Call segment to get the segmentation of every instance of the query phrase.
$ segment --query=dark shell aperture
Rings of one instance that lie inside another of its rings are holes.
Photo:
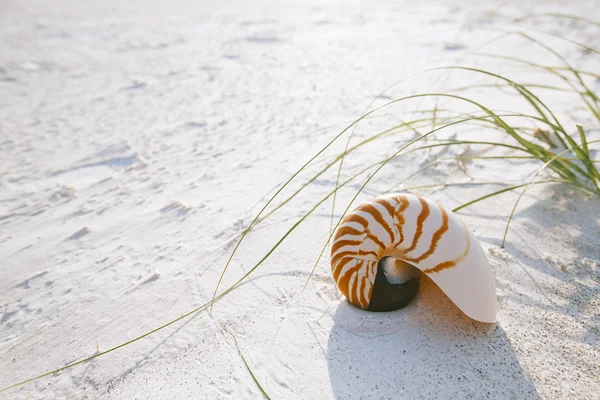
[[[383,312],[396,310],[404,307],[409,304],[416,294],[418,290],[420,282],[420,275],[401,284],[393,284],[389,282],[384,273],[383,264],[387,257],[383,257],[378,263],[376,276],[371,297],[368,308],[369,311]]]

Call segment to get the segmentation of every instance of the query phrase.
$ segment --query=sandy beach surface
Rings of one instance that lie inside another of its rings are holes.
[[[235,241],[278,187],[333,138],[368,109],[395,98],[474,83],[472,75],[459,73],[416,77],[376,97],[396,81],[429,67],[461,63],[533,79],[544,79],[504,60],[472,56],[471,50],[511,28],[510,20],[530,13],[565,12],[600,21],[600,11],[595,1],[470,2],[243,1],[39,1],[7,0],[0,7],[0,389],[117,346],[154,329],[209,301]],[[258,382],[271,399],[507,399],[600,399],[600,201],[562,185],[540,185],[529,190],[517,208],[505,248],[500,248],[506,222],[519,191],[496,196],[457,213],[480,240],[495,273],[499,311],[497,324],[480,324],[463,315],[432,282],[424,278],[419,294],[407,308],[391,313],[369,313],[353,307],[342,298],[331,277],[327,250],[306,287],[302,290],[332,227],[331,200],[316,209],[241,285],[216,302],[211,314],[206,309],[118,350],[63,371],[0,393],[1,399],[237,399],[263,396],[240,356],[235,341]],[[335,187],[337,166],[308,185],[298,196],[254,228],[243,241],[223,279],[219,292],[228,288],[255,265],[306,212]],[[413,178],[398,190],[453,181],[526,181],[541,163],[530,160],[474,160],[464,165],[449,160]],[[396,158],[368,185],[355,203],[376,196],[437,158],[456,156],[469,148],[440,148]],[[545,30],[600,49],[600,27],[545,17],[522,22],[529,31]],[[342,176],[349,177],[413,137],[409,132],[380,140],[346,158]],[[361,141],[418,109],[432,108],[426,100],[394,105],[358,126],[354,138]],[[452,208],[499,187],[476,186],[414,189]],[[554,56],[513,37],[495,43],[494,51],[548,65],[561,65]],[[600,139],[599,127],[565,93],[546,94],[562,119],[589,124],[590,137]],[[272,204],[280,204],[344,148],[346,135],[305,170]],[[551,36],[555,49],[582,69],[600,72],[600,57]],[[495,89],[482,97],[492,109],[518,109],[521,103]],[[340,217],[365,175],[339,193],[334,217]],[[464,134],[452,127],[438,137]]]

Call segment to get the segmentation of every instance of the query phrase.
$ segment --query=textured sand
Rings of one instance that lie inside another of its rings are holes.
[[[600,20],[594,1],[560,2],[511,2],[495,5],[412,2],[217,2],[212,5],[180,1],[84,2],[7,1],[0,4],[0,384],[4,387],[113,347],[164,324],[209,300],[232,246],[227,244],[254,218],[270,192],[367,108],[374,96],[399,79],[429,66],[466,62],[466,52],[512,18],[530,11],[565,11]],[[505,250],[499,249],[506,221],[517,194],[500,196],[459,213],[485,248],[496,276],[499,313],[497,325],[479,324],[467,318],[427,279],[410,307],[394,313],[372,314],[350,307],[340,296],[331,280],[327,256],[322,259],[303,295],[299,295],[330,229],[330,202],[302,224],[243,285],[217,303],[211,316],[206,310],[133,344],[87,363],[0,394],[5,399],[80,398],[132,399],[193,398],[222,399],[257,398],[261,395],[239,356],[232,338],[233,332],[252,370],[271,398],[574,398],[588,399],[600,397],[600,288],[600,202],[558,185],[532,189],[519,206]],[[224,289],[249,270],[314,203],[334,187],[333,171],[307,187],[306,192],[247,236],[224,279]],[[461,153],[456,149],[403,157],[393,162],[360,199],[372,197],[435,158]],[[539,165],[532,162],[491,163],[471,162],[463,179],[524,181]],[[600,29],[573,23],[556,24],[546,18],[537,26],[600,48]],[[491,190],[450,188],[419,191],[451,207]],[[346,161],[348,177],[398,143],[389,140]],[[415,180],[412,185],[442,182],[464,174],[455,163],[447,163]],[[587,70],[600,71],[600,60],[560,42],[558,49]],[[396,89],[390,98],[426,91],[435,83],[423,77]],[[509,41],[499,46],[515,56],[529,57],[528,48]],[[379,131],[377,120],[360,126],[357,139]],[[471,82],[461,75],[447,78],[446,86],[460,86]],[[515,105],[490,96],[489,105],[503,110]],[[556,59],[541,51],[533,60],[556,66]],[[570,101],[556,94],[555,105],[567,111]],[[488,68],[505,67],[500,60],[488,60]],[[360,186],[340,194],[340,205]],[[405,109],[392,109],[401,118]]]

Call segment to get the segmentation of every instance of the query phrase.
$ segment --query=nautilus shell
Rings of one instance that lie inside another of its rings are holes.
[[[331,264],[333,276],[340,291],[353,304],[363,309],[374,311],[390,311],[406,306],[418,291],[421,274],[425,274],[434,281],[458,308],[471,318],[479,321],[491,323],[496,321],[496,296],[494,276],[482,247],[472,233],[457,216],[438,203],[422,197],[408,194],[394,194],[378,197],[363,204],[346,216],[336,231],[331,251]]]

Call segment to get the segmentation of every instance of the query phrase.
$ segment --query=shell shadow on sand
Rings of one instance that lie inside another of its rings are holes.
[[[338,307],[333,316],[334,324],[329,337],[327,356],[332,390],[336,399],[376,398],[380,399],[415,398],[508,398],[535,399],[539,397],[535,387],[521,366],[509,339],[501,325],[480,323],[472,320],[462,314],[430,279],[424,278],[416,298],[404,309],[388,313],[374,313],[359,309],[344,301]]]

